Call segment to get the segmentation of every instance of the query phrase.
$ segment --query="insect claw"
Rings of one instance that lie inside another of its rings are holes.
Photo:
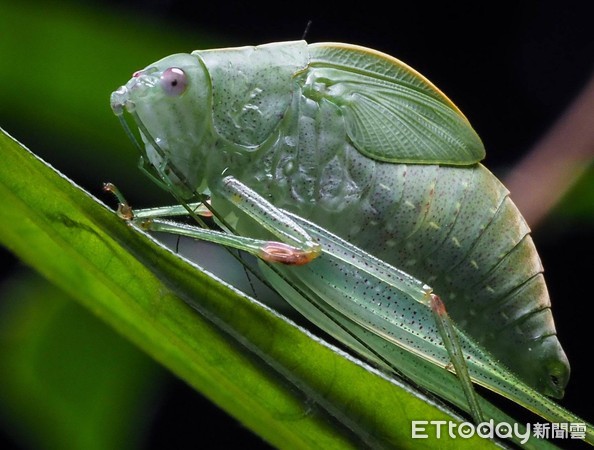
[[[134,214],[132,209],[119,190],[113,183],[108,182],[103,184],[103,190],[112,194],[116,197],[118,201],[118,205],[116,213],[121,219],[128,221],[132,220],[134,218]]]
[[[152,229],[152,226],[154,222],[153,219],[145,219],[138,223],[138,226],[142,229],[147,231]]]
[[[121,219],[128,221],[132,220],[134,217],[133,211],[131,207],[127,204],[121,203],[119,203],[118,206],[116,213]]]

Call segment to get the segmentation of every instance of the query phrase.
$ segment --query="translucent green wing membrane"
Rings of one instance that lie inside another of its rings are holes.
[[[357,46],[345,44],[323,43],[310,45],[310,83],[318,97],[326,98],[340,106],[345,117],[348,135],[359,151],[371,158],[387,162],[465,165],[476,163],[485,157],[485,152],[482,142],[465,117],[455,105],[437,88],[424,77],[402,62],[388,55]]]

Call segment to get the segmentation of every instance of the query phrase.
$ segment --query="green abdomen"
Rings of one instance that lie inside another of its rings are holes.
[[[511,368],[535,384],[535,367],[551,361],[561,361],[566,365],[566,358],[557,339],[541,265],[525,222],[509,198],[505,187],[481,164],[464,167],[383,163],[362,155],[349,142],[339,110],[324,100],[318,103],[301,97],[299,105],[286,117],[278,137],[253,155],[253,164],[246,168],[242,180],[276,205],[310,220],[430,285],[443,300],[455,321]]]

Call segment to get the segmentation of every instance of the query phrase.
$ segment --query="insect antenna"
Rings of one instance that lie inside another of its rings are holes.
[[[177,254],[179,253],[179,249],[181,238],[181,237],[179,234],[176,239],[175,253]]]
[[[135,147],[142,156],[144,149],[143,148],[138,140],[137,136],[132,132],[128,123],[125,119],[123,114],[118,114],[117,117],[121,124],[125,132],[128,137],[133,143]]]
[[[254,298],[257,298],[257,293],[254,284],[250,275],[252,271],[248,269],[248,264],[245,262],[243,257],[239,250],[238,252],[237,250],[237,259],[241,262],[243,269],[244,272]]]
[[[310,18],[307,23],[301,38],[303,40],[305,40],[307,35],[309,32],[310,28],[312,24],[312,20]]]

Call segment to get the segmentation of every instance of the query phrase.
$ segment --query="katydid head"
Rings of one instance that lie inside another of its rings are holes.
[[[144,163],[150,162],[158,179],[183,198],[190,198],[196,191],[201,192],[205,189],[206,155],[213,141],[211,112],[212,92],[208,73],[199,59],[189,54],[175,54],[154,63],[142,70],[135,72],[130,80],[111,94],[111,108],[120,119],[126,131],[138,145]],[[124,118],[124,113],[128,113],[132,118],[139,131],[142,144],[140,144]]]

